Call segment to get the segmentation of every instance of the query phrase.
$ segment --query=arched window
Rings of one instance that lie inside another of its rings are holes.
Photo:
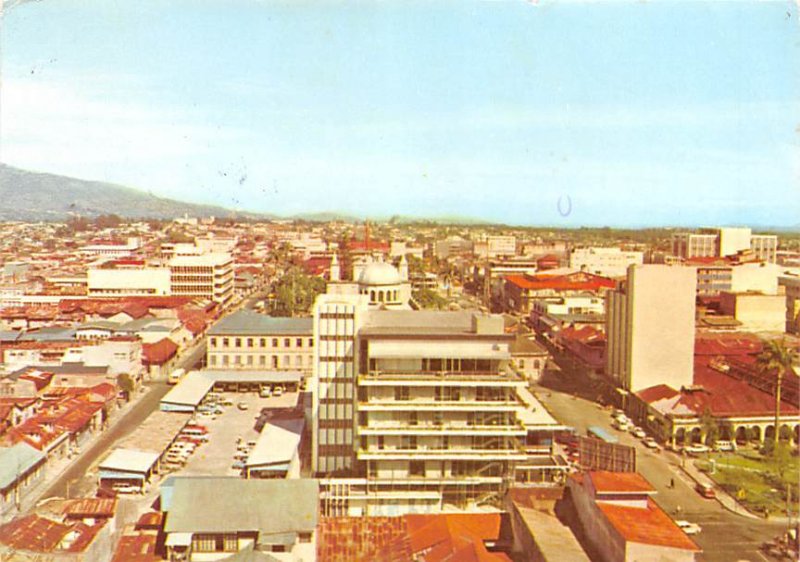
[[[376,302],[376,298],[375,291],[373,290],[371,291],[370,292],[370,301],[372,302]]]

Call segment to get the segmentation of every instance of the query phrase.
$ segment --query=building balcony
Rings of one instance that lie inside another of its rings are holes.
[[[369,447],[358,450],[357,455],[358,460],[422,460],[437,461],[470,460],[498,461],[511,460],[522,461],[527,459],[528,455],[523,451],[516,449],[428,449],[421,448],[411,449],[398,449]]]
[[[430,371],[413,371],[409,372],[391,371],[371,371],[365,374],[360,375],[358,381],[361,386],[404,386],[435,387],[448,386],[471,387],[485,386],[500,387],[509,387],[524,386],[526,381],[514,372],[505,373],[501,372],[478,372]]]
[[[523,436],[527,434],[526,428],[521,425],[489,425],[419,424],[400,423],[391,425],[371,426],[358,426],[357,433],[364,436],[375,435],[391,436],[396,435],[478,435],[493,436],[497,435],[516,436]]]
[[[433,399],[414,399],[412,400],[376,400],[358,401],[358,411],[415,411],[419,412],[452,411],[483,411],[506,412],[519,412],[525,407],[516,401],[484,401],[470,400],[448,401],[437,401]]]

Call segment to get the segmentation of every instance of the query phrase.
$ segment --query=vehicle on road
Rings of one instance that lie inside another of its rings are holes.
[[[272,396],[272,390],[270,386],[266,385],[265,385],[260,388],[259,396],[262,398],[268,398]]]
[[[714,488],[710,485],[701,483],[697,483],[695,488],[698,493],[703,497],[709,499],[714,499],[716,496]]]
[[[613,427],[621,431],[628,431],[629,427],[629,425],[627,421],[619,419],[617,419],[612,423],[612,427]]]
[[[618,439],[613,435],[609,434],[606,430],[598,426],[592,426],[587,429],[588,436],[594,438],[599,439],[607,443],[618,443]]]
[[[178,383],[182,379],[185,374],[185,369],[179,368],[169,373],[167,381],[169,385],[174,385]]]
[[[675,523],[683,530],[685,534],[690,535],[694,535],[700,533],[702,529],[700,525],[684,520],[676,520]]]
[[[645,437],[647,438],[643,439],[643,444],[648,448],[655,451],[660,451],[660,447],[656,441],[651,437]]]
[[[249,409],[249,405],[245,402],[240,402],[237,404],[237,408],[240,410],[245,411]]]
[[[279,385],[275,386],[272,392],[274,396],[278,397],[282,395],[284,391],[283,387]]]
[[[643,439],[647,436],[646,435],[645,431],[641,428],[637,426],[635,426],[630,429],[631,434],[638,438]]]
[[[688,446],[684,447],[684,451],[688,454],[693,455],[698,455],[703,453],[707,453],[711,450],[708,446],[701,444],[695,444]]]
[[[138,494],[142,491],[140,487],[131,485],[126,485],[122,486],[114,486],[114,491],[119,494]]]

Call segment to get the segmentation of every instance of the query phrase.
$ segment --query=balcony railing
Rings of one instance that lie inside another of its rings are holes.
[[[368,447],[359,449],[357,455],[360,460],[379,460],[383,459],[410,460],[443,460],[476,459],[522,460],[529,458],[524,451],[512,448],[508,449],[445,449],[423,448],[408,449]]]
[[[373,435],[403,433],[438,434],[454,432],[467,434],[474,433],[499,434],[525,434],[528,430],[521,424],[517,423],[480,425],[448,424],[419,423],[414,424],[406,422],[393,424],[365,426],[359,426],[358,433],[365,435]]]
[[[518,380],[523,380],[517,374],[512,371],[454,371],[442,370],[438,371],[426,370],[403,371],[397,369],[377,370],[371,370],[361,375],[364,380],[415,380],[419,379],[432,380],[449,380],[474,381],[483,379]]]

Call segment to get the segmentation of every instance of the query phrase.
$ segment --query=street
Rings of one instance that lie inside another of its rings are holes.
[[[680,457],[667,451],[654,452],[644,447],[640,441],[628,433],[612,429],[610,412],[585,399],[547,387],[538,386],[533,389],[541,401],[556,419],[575,428],[579,433],[585,435],[587,427],[594,425],[600,426],[619,438],[620,444],[636,446],[638,470],[656,489],[655,501],[668,513],[676,519],[683,519],[701,525],[702,532],[692,537],[704,551],[697,559],[710,562],[749,561],[769,560],[758,549],[763,542],[771,539],[785,531],[785,524],[750,518],[732,513],[715,500],[704,499],[694,489],[694,481],[680,469]],[[668,488],[672,478],[675,483],[675,489]],[[680,515],[675,514],[680,505]]]
[[[30,500],[52,497],[77,497],[93,495],[97,482],[95,475],[90,472],[95,463],[110,451],[117,442],[129,433],[159,407],[160,400],[172,387],[163,381],[154,381],[145,384],[142,388],[146,390],[146,394],[127,412],[85,449],[71,465],[45,488],[42,494]],[[177,361],[175,368],[191,369],[202,360],[206,352],[205,337],[196,343]]]

